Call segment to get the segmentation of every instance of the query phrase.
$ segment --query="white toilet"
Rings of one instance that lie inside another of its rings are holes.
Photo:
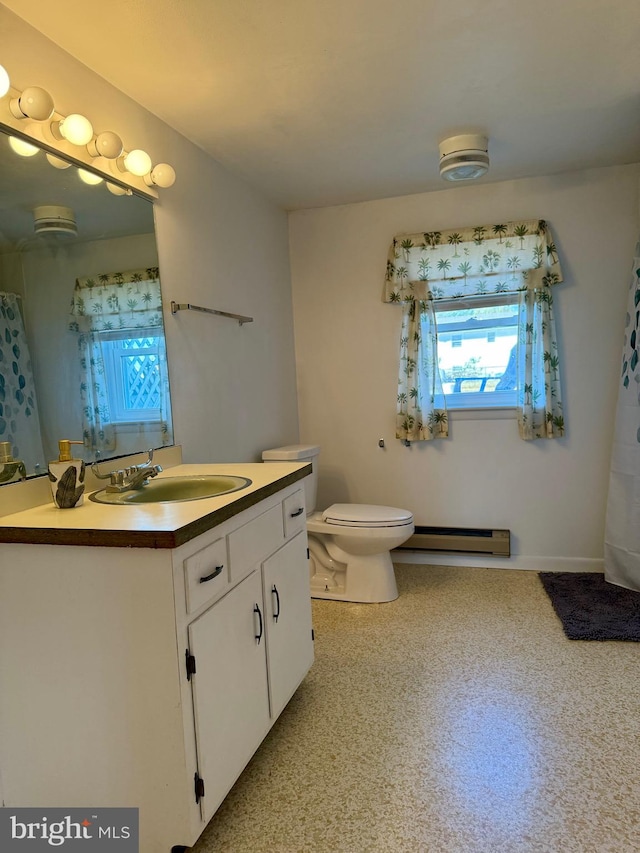
[[[317,488],[317,458],[320,448],[315,445],[291,445],[262,452],[264,462],[283,461],[310,462],[314,473],[304,481],[310,556],[311,596],[316,598],[363,602],[388,602],[397,598],[398,594],[390,550],[402,544],[414,533],[414,520],[410,511],[391,507],[362,504],[333,504],[323,512],[315,512]]]

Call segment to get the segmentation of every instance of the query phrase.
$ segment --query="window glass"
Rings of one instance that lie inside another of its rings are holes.
[[[438,361],[447,408],[475,408],[510,407],[516,405],[516,357],[518,304],[513,294],[502,297],[495,297],[471,302],[458,300],[437,303],[435,309],[438,333]]]
[[[161,420],[161,396],[163,392],[159,364],[159,348],[162,340],[156,327],[145,334],[144,330],[135,330],[136,337],[131,337],[132,331],[106,333],[101,335],[104,360],[109,362],[111,369],[107,371],[107,387],[113,423],[125,423]]]

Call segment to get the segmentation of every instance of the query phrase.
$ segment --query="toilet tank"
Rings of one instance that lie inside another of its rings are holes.
[[[312,464],[312,475],[304,479],[306,514],[309,515],[314,512],[316,506],[317,490],[317,457],[320,451],[319,446],[298,444],[285,446],[273,449],[265,450],[262,454],[262,461],[267,462],[281,461],[296,462],[306,462]]]

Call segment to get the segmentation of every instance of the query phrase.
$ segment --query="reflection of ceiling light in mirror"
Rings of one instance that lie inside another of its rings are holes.
[[[69,237],[73,237],[77,236],[77,227],[74,212],[71,208],[58,205],[46,205],[35,207],[33,211],[34,221],[34,230],[37,235],[47,234],[51,234]]]
[[[116,159],[121,156],[123,149],[123,143],[120,137],[115,133],[108,130],[97,135],[95,139],[88,142],[87,149],[92,157],[102,156],[107,159]]]
[[[16,118],[20,119],[29,118],[39,121],[47,121],[52,117],[54,110],[54,103],[50,94],[45,90],[37,86],[33,86],[25,89],[19,97],[11,100],[9,105],[12,115]]]
[[[89,120],[80,114],[72,114],[57,122],[52,122],[51,129],[54,137],[61,139],[63,138],[75,145],[81,146],[86,145],[93,138],[93,128]]]
[[[156,165],[149,174],[144,175],[145,183],[150,186],[155,185],[164,188],[170,187],[175,183],[176,175],[175,170],[168,164],[162,163]]]
[[[152,163],[151,159],[147,153],[140,149],[134,149],[126,154],[122,160],[122,164],[125,170],[136,176],[142,177],[150,172],[152,167]]]
[[[53,155],[47,152],[46,157],[47,161],[55,168],[62,170],[69,168],[72,164],[71,163]]]
[[[78,174],[81,180],[85,183],[89,185],[95,185],[101,183],[104,179],[92,172],[79,168],[78,170]]]
[[[9,144],[13,151],[21,156],[28,157],[36,155],[41,150],[36,146],[28,143],[23,140],[16,137],[10,136],[9,139]]]
[[[9,76],[7,72],[4,67],[0,65],[0,97],[6,95],[10,87],[10,81]]]
[[[132,191],[115,184],[107,182],[106,184],[107,188],[112,194],[117,196],[130,195],[132,194]]]

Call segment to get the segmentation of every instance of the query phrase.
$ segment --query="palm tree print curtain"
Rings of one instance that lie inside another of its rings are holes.
[[[402,321],[400,374],[398,385],[398,408],[396,428],[396,437],[406,441],[448,437],[448,422],[438,363],[436,325],[432,299],[406,301],[404,307]]]
[[[448,437],[447,416],[437,362],[437,330],[434,307],[438,300],[466,299],[496,294],[517,295],[519,302],[518,338],[516,364],[518,395],[517,414],[520,435],[524,440],[563,436],[564,426],[560,386],[560,367],[553,309],[552,287],[563,280],[556,248],[548,224],[540,219],[448,230],[399,235],[394,238],[388,254],[383,301],[401,304],[403,312],[397,406],[396,438],[409,441]]]
[[[105,274],[77,279],[71,306],[72,319],[68,328],[78,334],[78,352],[81,376],[80,389],[83,423],[83,438],[86,448],[95,451],[115,450],[116,436],[109,405],[105,364],[102,348],[101,332],[120,331],[131,331],[134,338],[136,330],[158,329],[161,341],[159,364],[163,389],[161,409],[162,433],[170,442],[170,414],[159,271],[157,267]]]

